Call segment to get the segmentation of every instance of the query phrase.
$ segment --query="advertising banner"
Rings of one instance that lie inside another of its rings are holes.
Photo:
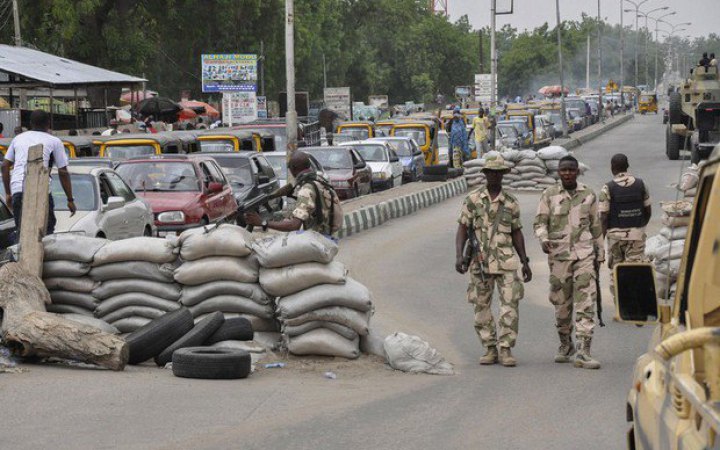
[[[491,99],[491,95],[492,81],[491,74],[475,74],[475,101],[489,103]],[[495,83],[495,88],[496,98],[497,100],[497,83]]]
[[[233,93],[224,93],[222,102],[223,110],[223,122],[230,126],[238,124],[252,122],[258,118],[257,101],[255,92],[235,92]]]
[[[346,119],[352,119],[351,93],[349,87],[336,87],[334,88],[324,88],[324,99],[325,107],[341,115]]]
[[[202,93],[230,92],[255,92],[257,89],[257,55],[253,54],[203,54],[201,58],[202,64]]]

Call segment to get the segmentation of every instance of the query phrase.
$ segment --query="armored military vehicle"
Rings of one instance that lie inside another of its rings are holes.
[[[666,153],[669,159],[676,160],[680,157],[680,150],[690,150],[692,162],[696,163],[709,156],[716,144],[720,143],[720,83],[717,66],[706,67],[698,66],[693,69],[689,79],[682,82],[678,92],[671,93],[669,97],[669,122],[666,132]]]

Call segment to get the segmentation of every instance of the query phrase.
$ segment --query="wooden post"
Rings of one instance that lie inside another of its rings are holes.
[[[27,272],[38,277],[42,278],[43,254],[42,239],[46,232],[49,201],[49,169],[43,164],[43,145],[37,144],[29,148],[24,183],[22,213],[19,244],[20,244],[20,265]]]

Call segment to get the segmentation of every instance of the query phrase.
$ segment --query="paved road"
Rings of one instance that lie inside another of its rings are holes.
[[[460,199],[455,199],[344,240],[339,258],[349,266],[353,276],[370,286],[376,298],[376,324],[387,332],[399,330],[423,336],[457,366],[457,376],[408,375],[388,370],[374,357],[352,362],[291,359],[287,369],[261,370],[247,380],[228,382],[179,379],[151,366],[132,367],[121,373],[29,365],[29,374],[0,376],[0,434],[7,448],[166,448],[321,449],[352,448],[402,449],[475,448],[512,449],[522,448],[593,449],[623,448],[626,428],[624,403],[634,361],[646,348],[650,329],[625,326],[609,321],[607,328],[597,329],[593,351],[603,364],[601,371],[585,371],[551,362],[558,344],[553,323],[553,310],[547,300],[547,266],[531,233],[532,218],[539,194],[521,194],[522,216],[535,278],[526,288],[526,299],[521,303],[520,334],[515,353],[519,361],[518,368],[480,367],[476,362],[482,351],[473,330],[471,306],[464,302],[466,279],[453,271],[453,242]],[[592,167],[584,180],[598,189],[609,177],[608,160],[617,151],[626,152],[635,171],[646,180],[656,201],[676,196],[670,185],[676,180],[681,163],[664,159],[663,129],[657,116],[639,117],[575,151],[577,156]],[[604,290],[606,319],[614,314],[608,291]],[[329,369],[338,373],[338,380],[325,380],[321,374]],[[650,228],[659,229],[657,215]]]

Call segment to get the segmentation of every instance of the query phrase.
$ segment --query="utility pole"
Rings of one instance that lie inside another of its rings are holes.
[[[294,0],[285,0],[286,12],[285,40],[286,62],[286,80],[287,100],[286,127],[288,158],[289,161],[293,153],[297,148],[297,117],[295,97],[295,76],[294,53]]]
[[[598,85],[602,85],[602,31],[603,23],[601,19],[601,0],[598,0],[598,12],[597,16],[598,24],[598,47],[597,51],[598,63],[598,74],[597,79]]]
[[[586,49],[587,47],[586,56],[586,89],[590,89],[590,34],[588,34],[587,38],[587,42]]]
[[[324,88],[327,88],[327,79],[326,60],[325,53],[322,54],[323,68],[323,74]]]
[[[620,0],[620,27],[621,25],[620,34],[620,82],[619,87],[620,93],[621,103],[623,107],[625,106],[623,93],[624,79],[624,20],[624,8],[623,1],[625,0]]]
[[[12,2],[15,34],[14,38],[15,42],[15,46],[22,47],[22,43],[20,27],[19,10],[17,0],[13,0]]]
[[[560,82],[561,104],[561,118],[563,137],[568,138],[568,131],[565,100],[564,87],[564,72],[562,56],[561,25],[559,0],[556,0],[557,33],[558,53],[559,62]]]
[[[264,41],[261,40],[260,45],[260,88],[261,96],[265,96],[265,78],[264,74],[265,70],[265,62],[264,45]]]
[[[482,28],[478,30],[479,34],[479,72],[477,72],[481,74],[484,73],[484,59],[483,38],[483,32]]]
[[[491,37],[490,35],[491,43],[491,81],[490,104],[490,108],[494,109],[496,105],[496,94],[497,60],[496,39],[495,35],[496,27],[496,0],[491,0]],[[493,143],[494,145],[494,138]]]

